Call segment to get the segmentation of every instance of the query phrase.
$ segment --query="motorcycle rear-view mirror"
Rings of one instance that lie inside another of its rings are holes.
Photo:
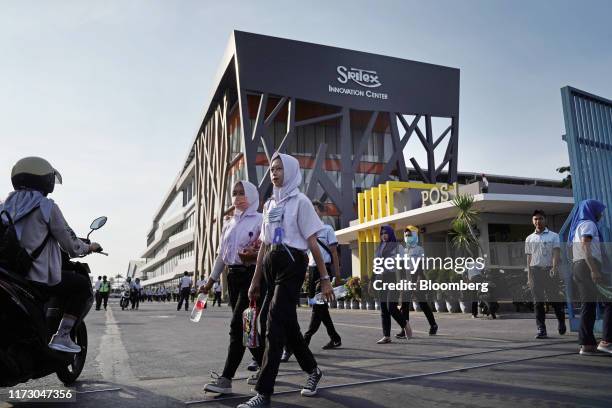
[[[91,224],[90,227],[91,230],[97,230],[99,229],[106,224],[107,220],[107,217],[105,216],[104,216],[96,218]]]

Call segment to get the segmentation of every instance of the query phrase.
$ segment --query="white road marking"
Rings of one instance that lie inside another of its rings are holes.
[[[135,382],[137,379],[133,373],[129,364],[129,356],[122,342],[119,328],[112,312],[112,308],[108,308],[106,312],[106,330],[100,341],[99,351],[96,360],[98,362],[103,379],[107,381],[118,382]]]

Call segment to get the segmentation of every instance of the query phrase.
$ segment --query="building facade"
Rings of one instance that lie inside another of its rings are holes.
[[[211,269],[224,218],[231,210],[229,192],[235,181],[245,179],[258,186],[262,203],[272,192],[267,168],[270,157],[277,151],[293,155],[300,161],[304,182],[302,190],[308,197],[327,203],[329,222],[337,228],[347,227],[356,215],[357,193],[388,180],[409,180],[409,174],[405,161],[404,149],[410,137],[419,138],[428,162],[419,164],[414,158],[409,159],[416,175],[423,181],[435,183],[444,175],[447,182],[454,182],[457,175],[459,73],[457,69],[325,46],[235,31],[230,39],[202,124],[194,140],[186,165],[195,160],[195,262],[197,275],[205,275]],[[442,130],[435,134],[432,124],[433,120],[445,122]],[[350,252],[341,251],[342,265],[350,264]]]

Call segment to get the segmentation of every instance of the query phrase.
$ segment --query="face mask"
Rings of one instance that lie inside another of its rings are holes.
[[[405,236],[404,237],[405,243],[410,246],[413,246],[417,244],[418,242],[418,236],[415,234],[411,234],[413,235]]]
[[[233,204],[236,210],[237,210],[241,213],[245,211],[248,207],[248,201],[247,201],[245,196],[241,195],[243,196],[235,196],[233,200]]]

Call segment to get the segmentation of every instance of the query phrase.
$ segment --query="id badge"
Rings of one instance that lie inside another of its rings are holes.
[[[274,231],[273,244],[282,244],[283,240],[284,231],[282,227],[281,226],[277,226]]]

